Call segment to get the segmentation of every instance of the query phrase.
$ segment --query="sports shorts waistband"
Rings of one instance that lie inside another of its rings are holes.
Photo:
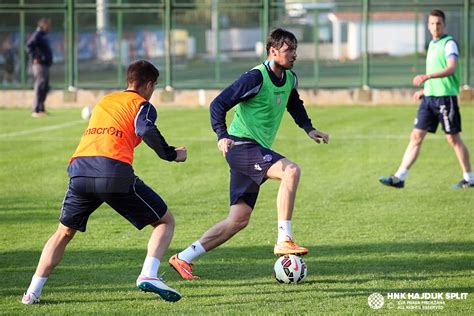
[[[254,144],[254,142],[248,141],[235,141],[234,144],[234,146],[242,145],[247,144]]]

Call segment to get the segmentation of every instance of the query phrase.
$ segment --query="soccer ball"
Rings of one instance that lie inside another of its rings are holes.
[[[276,280],[280,283],[299,283],[303,281],[307,275],[307,268],[306,264],[303,259],[297,256],[293,255],[286,255],[281,257],[275,262],[274,269],[274,276]]]
[[[87,120],[89,120],[91,116],[92,112],[92,109],[87,106],[82,109],[81,114],[82,119]]]

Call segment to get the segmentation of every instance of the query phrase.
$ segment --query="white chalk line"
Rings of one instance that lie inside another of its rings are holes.
[[[25,135],[37,133],[54,130],[60,129],[71,126],[76,125],[80,123],[85,123],[85,121],[83,120],[75,120],[77,121],[73,121],[60,124],[47,126],[33,129],[31,129],[15,132],[0,134],[0,138],[11,138]]]
[[[396,140],[409,141],[409,135],[330,135],[330,142],[349,141],[383,141]],[[75,137],[47,136],[38,136],[18,139],[14,139],[15,142],[21,141],[30,142],[28,141],[41,142],[60,142],[58,141],[66,142],[73,141],[78,142],[82,135],[83,134],[79,134]],[[58,129],[75,124],[63,125],[61,126],[52,126],[47,129],[38,129],[5,134],[0,134],[0,141],[13,141],[11,138],[43,131]],[[214,137],[171,137],[169,136],[165,139],[175,142],[218,142]],[[308,137],[300,136],[295,138],[287,137],[278,137],[275,141],[311,141]],[[438,140],[445,141],[446,139],[444,135],[428,135],[425,140]],[[473,137],[462,135],[462,140],[473,140]]]

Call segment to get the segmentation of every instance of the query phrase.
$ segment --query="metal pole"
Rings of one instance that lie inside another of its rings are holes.
[[[270,10],[269,5],[269,1],[271,0],[263,0],[262,24],[262,44],[263,46],[262,59],[265,60],[267,56],[266,49],[266,40],[269,30],[269,12]]]
[[[172,58],[171,49],[172,45],[171,40],[171,0],[166,0],[165,3],[165,90],[172,90]]]
[[[122,58],[123,60],[122,51],[122,43],[123,21],[123,12],[124,11],[120,10],[117,13],[117,40],[119,45],[118,46],[118,71],[117,69],[118,80],[117,84],[120,85],[118,86],[123,85],[124,81],[125,81],[123,77],[123,71]],[[121,5],[122,4],[122,0],[118,0],[116,4]]]
[[[314,15],[313,38],[315,51],[315,55],[313,65],[315,84],[318,85],[319,81],[319,10],[315,8]]]
[[[19,47],[19,51],[20,73],[20,79],[21,87],[26,88],[26,76],[28,60],[25,51],[25,13],[22,9],[20,12],[20,24]],[[20,5],[24,5],[24,0],[20,0]]]
[[[420,73],[419,70],[419,53],[418,49],[419,45],[419,36],[418,32],[419,18],[419,8],[417,4],[415,7],[415,70],[416,68],[415,73]]]
[[[465,64],[463,73],[465,74],[463,76],[464,86],[468,87],[469,86],[471,82],[469,81],[471,80],[470,75],[470,34],[470,2],[469,0],[465,0],[464,3],[464,38],[463,40],[465,49],[464,56]]]
[[[75,31],[74,29],[75,25],[74,16],[75,18],[74,9],[74,0],[67,0],[67,11],[66,15],[67,25],[67,44],[66,42],[68,54],[67,63],[67,81],[66,83],[69,89],[73,89],[75,86],[75,67],[76,63],[75,56],[75,52],[74,37]]]
[[[106,31],[108,28],[108,17],[107,0],[96,0],[96,26],[97,32],[101,33]]]
[[[219,32],[220,34],[219,17],[219,9],[218,11],[219,0],[212,0],[211,15],[211,19],[213,35],[213,43],[214,41],[213,49],[213,53],[215,61],[215,83],[218,84],[220,83],[220,39]]]
[[[369,74],[368,45],[368,16],[369,0],[364,0],[363,3],[363,10],[362,14],[363,22],[364,42],[362,58],[362,72],[363,76],[362,81],[363,87],[364,89],[368,89],[369,85]]]

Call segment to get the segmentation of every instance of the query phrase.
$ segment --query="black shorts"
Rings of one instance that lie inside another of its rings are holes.
[[[461,117],[456,96],[436,97],[429,96],[427,97],[423,97],[420,105],[415,123],[415,128],[426,130],[431,133],[435,133],[440,122],[443,129],[446,134],[456,134],[461,132]]]
[[[249,143],[240,144],[233,146],[227,153],[226,158],[230,168],[230,205],[235,205],[240,198],[253,209],[256,202],[261,184],[266,181],[265,175],[270,167],[278,161],[285,157],[269,149],[263,147],[255,143]]]
[[[138,229],[142,228],[157,221],[167,213],[167,206],[160,196],[156,193],[141,180],[137,177],[117,178],[73,177],[70,180],[67,192],[66,192],[61,210],[60,221],[65,226],[84,232],[86,229],[87,222],[89,217],[101,204],[105,202],[130,222]]]

